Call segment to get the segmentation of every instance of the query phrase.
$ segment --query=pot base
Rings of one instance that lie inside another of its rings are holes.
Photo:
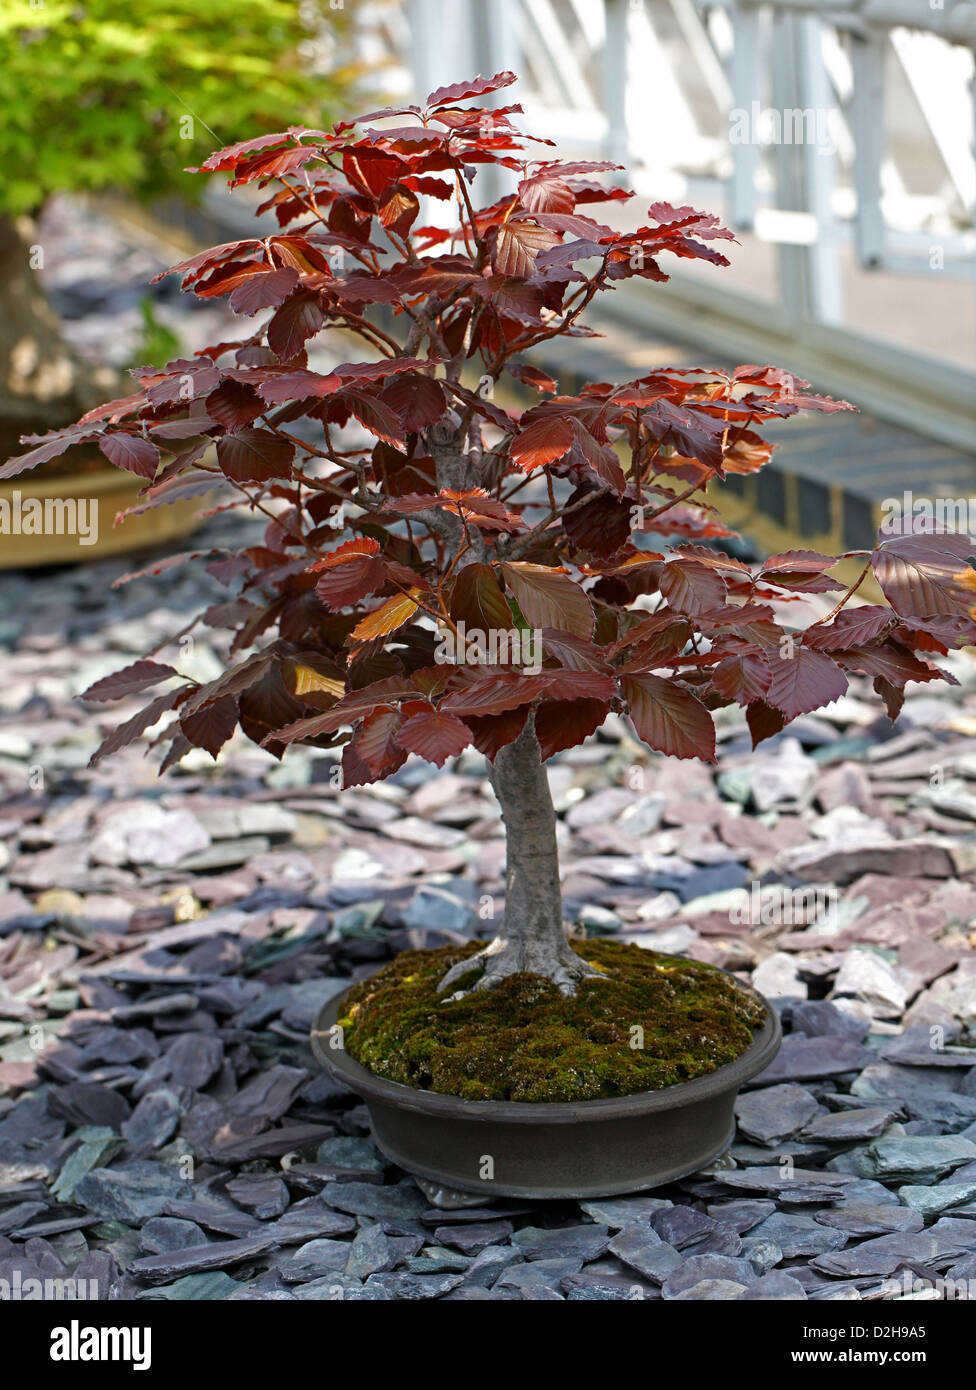
[[[651,1145],[642,1146],[642,1158],[635,1176],[610,1183],[609,1174],[605,1172],[591,1183],[581,1183],[579,1174],[583,1158],[577,1151],[572,1154],[572,1170],[562,1185],[552,1182],[552,1168],[547,1169],[545,1182],[524,1180],[519,1182],[489,1179],[461,1182],[458,1172],[421,1167],[412,1153],[399,1153],[378,1127],[370,1106],[372,1136],[377,1147],[390,1161],[413,1175],[439,1185],[470,1193],[477,1193],[486,1203],[497,1197],[505,1197],[541,1200],[584,1199],[619,1196],[658,1188],[706,1168],[725,1153],[734,1139],[735,1123],[713,1152],[699,1152],[694,1159],[671,1168],[655,1165],[652,1171],[648,1166]],[[542,1154],[529,1155],[529,1169],[542,1168]],[[504,1169],[514,1169],[510,1152],[504,1157]],[[479,1168],[486,1158],[493,1159],[494,1155],[479,1155]],[[458,1164],[460,1169],[470,1169],[470,1161]]]
[[[765,1001],[767,1021],[741,1056],[712,1073],[657,1091],[576,1103],[473,1102],[388,1081],[362,1067],[345,1052],[333,1027],[342,1013],[345,995],[331,1000],[322,1010],[310,1037],[314,1055],[335,1079],[365,1099],[376,1145],[394,1164],[427,1180],[485,1198],[510,1197],[547,1200],[606,1197],[660,1187],[710,1165],[730,1146],[735,1130],[733,1108],[739,1088],[768,1065],[781,1046],[779,1018]]]

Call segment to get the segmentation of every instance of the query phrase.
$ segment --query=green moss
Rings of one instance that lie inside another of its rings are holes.
[[[583,981],[575,997],[567,999],[547,980],[527,973],[512,976],[495,989],[449,1002],[435,991],[450,966],[477,951],[483,943],[404,953],[351,991],[343,1023],[347,1053],[375,1074],[410,1086],[477,1100],[552,1102],[605,1098],[658,1089],[705,1075],[743,1054],[765,1017],[762,1005],[712,966],[647,951],[637,946],[597,939],[580,944],[579,954],[604,972],[603,979]],[[477,967],[456,986],[463,989],[476,981]]]

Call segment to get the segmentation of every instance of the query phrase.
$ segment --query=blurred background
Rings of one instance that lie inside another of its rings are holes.
[[[763,474],[736,482],[726,515],[767,549],[798,541],[842,548],[871,543],[882,503],[909,487],[942,497],[976,492],[976,289],[974,59],[976,7],[970,0],[245,0],[168,0],[125,14],[113,0],[8,0],[0,17],[0,155],[6,174],[0,193],[0,454],[13,453],[20,433],[61,425],[113,390],[123,368],[194,350],[234,323],[221,305],[183,302],[173,279],[150,286],[151,275],[187,251],[252,233],[259,194],[185,172],[218,146],[298,122],[316,126],[391,98],[417,99],[459,76],[513,69],[527,130],[555,141],[562,154],[613,158],[639,196],[614,213],[637,226],[651,201],[689,202],[717,213],[738,234],[730,269],[678,262],[666,287],[632,279],[599,307],[600,345],[551,351],[565,388],[581,375],[624,378],[657,363],[771,361],[858,405],[862,413],[794,427]],[[503,192],[505,175],[483,172],[485,202]]]

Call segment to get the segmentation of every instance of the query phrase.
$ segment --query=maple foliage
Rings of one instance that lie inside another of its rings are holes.
[[[236,727],[280,756],[291,742],[341,745],[347,786],[392,775],[411,751],[439,765],[472,744],[492,759],[533,720],[544,758],[587,737],[612,710],[626,714],[649,747],[676,757],[714,758],[714,710],[741,705],[756,742],[845,692],[850,673],[869,675],[893,718],[907,682],[946,678],[931,658],[974,640],[972,546],[959,535],[887,535],[856,557],[876,578],[887,604],[847,607],[860,582],[846,588],[831,575],[837,558],[803,550],[770,557],[756,572],[709,543],[730,536],[703,494],[708,483],[760,469],[772,455],[761,426],[801,412],[848,410],[777,368],[749,364],[732,371],[663,367],[625,383],[593,383],[568,396],[526,355],[552,337],[587,335],[582,316],[597,294],[633,277],[664,281],[668,256],[725,264],[730,233],[708,214],[655,202],[638,230],[620,234],[590,212],[633,195],[600,179],[618,168],[604,161],[559,161],[512,122],[519,106],[487,109],[478,100],[515,81],[507,72],[432,92],[425,105],[390,108],[322,131],[298,127],[218,150],[202,167],[265,190],[279,232],[213,247],[171,268],[189,294],[226,298],[241,321],[241,338],[136,374],[138,389],[55,434],[24,440],[33,447],[0,470],[12,478],[86,440],[146,482],[138,512],[225,487],[240,503],[268,516],[262,545],[208,554],[208,570],[232,592],[202,617],[232,630],[236,665],[204,685],[148,660],[97,683],[85,698],[98,702],[168,687],[105,740],[95,758],[125,746],[171,711],[173,722],[158,738],[166,768],[197,746],[215,755]],[[538,636],[537,663],[462,648],[464,628]],[[771,602],[838,591],[832,612],[803,630],[785,626]],[[341,330],[361,354],[322,373],[310,365],[309,348],[324,330]],[[512,172],[516,191],[476,208],[477,171],[492,164]],[[503,390],[507,377],[539,399],[519,413]],[[451,215],[429,225],[424,200],[447,204]],[[456,639],[453,660],[437,649],[444,633]],[[175,554],[142,572],[158,572],[188,558]]]

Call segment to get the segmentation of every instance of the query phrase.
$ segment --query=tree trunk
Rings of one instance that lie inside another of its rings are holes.
[[[546,977],[565,994],[574,995],[579,979],[600,977],[569,945],[563,925],[555,815],[548,780],[531,716],[519,737],[500,751],[488,774],[501,807],[506,831],[507,854],[505,916],[499,933],[483,951],[458,963],[445,976],[439,988],[443,990],[481,963],[485,968],[474,989],[490,989],[511,974],[526,972]]]
[[[62,339],[60,322],[42,287],[40,267],[32,268],[32,262],[43,250],[33,223],[27,218],[14,219],[0,215],[0,452],[0,463],[23,450],[19,437],[26,433],[40,433],[68,425],[111,393],[114,377],[88,369]]]

